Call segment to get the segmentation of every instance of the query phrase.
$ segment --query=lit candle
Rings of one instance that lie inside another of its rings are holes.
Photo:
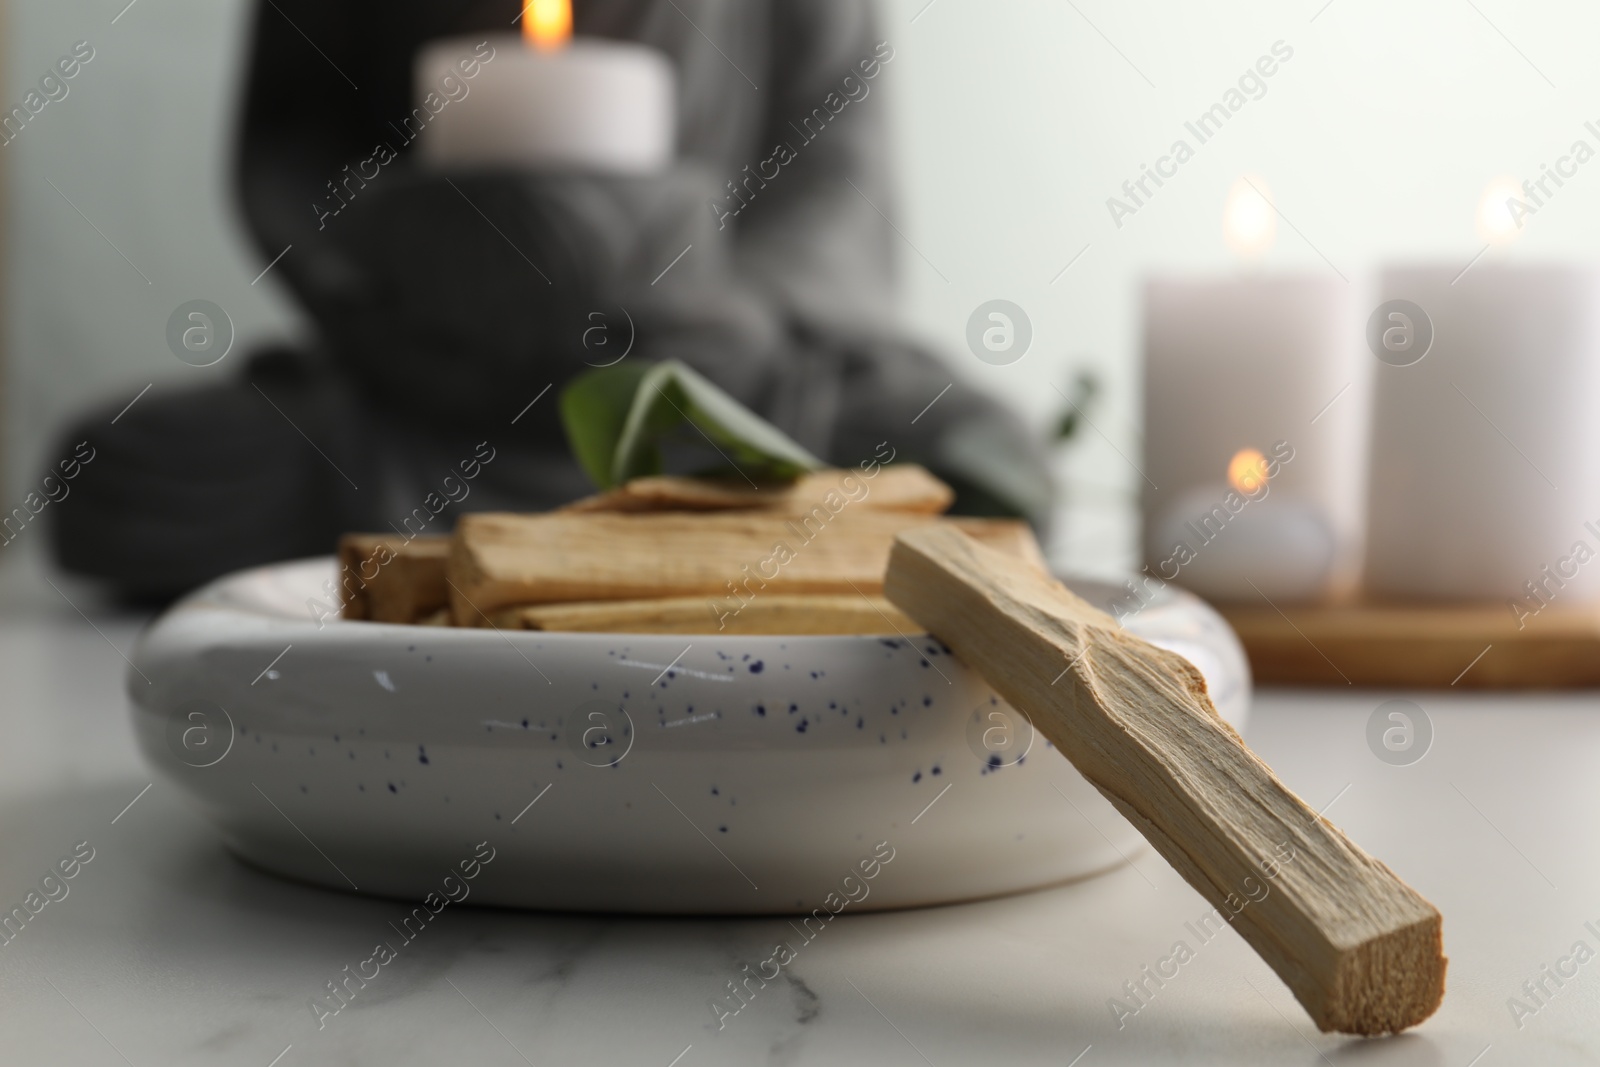
[[[418,103],[435,102],[419,143],[423,160],[434,167],[521,167],[547,171],[574,170],[599,173],[642,174],[663,170],[674,156],[676,131],[676,76],[668,59],[660,50],[631,42],[572,38],[571,0],[534,0],[524,10],[523,33],[454,38],[431,42],[419,53],[414,68]],[[493,58],[476,64],[476,75],[464,79],[461,63],[486,41]]]
[[[1590,268],[1554,265],[1519,267],[1479,262],[1463,275],[1461,265],[1387,270],[1381,277],[1380,310],[1392,299],[1415,304],[1410,330],[1432,330],[1429,349],[1377,363],[1374,400],[1367,590],[1385,599],[1506,601],[1533,614],[1552,601],[1571,606],[1600,594],[1600,433],[1594,398],[1600,395],[1600,277]]]
[[[1144,554],[1149,573],[1223,600],[1308,601],[1345,591],[1354,581],[1362,541],[1368,386],[1373,361],[1354,334],[1350,285],[1339,277],[1322,274],[1150,280],[1144,294]],[[1248,499],[1218,535],[1200,544],[1180,533],[1190,521],[1222,505],[1229,492],[1239,493],[1223,476],[1246,449],[1268,453],[1277,467],[1260,499]],[[1271,245],[1277,218],[1259,178],[1239,179],[1224,211],[1224,230],[1230,246],[1243,255],[1260,255]],[[1194,558],[1175,570],[1171,563],[1177,542],[1187,544]]]
[[[1218,601],[1258,600],[1263,596],[1273,603],[1297,603],[1316,599],[1328,588],[1336,558],[1335,533],[1325,513],[1309,500],[1273,490],[1273,478],[1293,464],[1295,454],[1285,441],[1274,448],[1272,460],[1257,448],[1240,449],[1228,464],[1227,480],[1194,487],[1177,496],[1156,518],[1147,541],[1150,573]]]

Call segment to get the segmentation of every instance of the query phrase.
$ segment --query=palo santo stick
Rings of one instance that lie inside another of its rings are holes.
[[[338,544],[339,576],[343,618],[396,623],[415,623],[449,605],[445,566],[449,551],[449,539],[441,536],[421,536],[410,539],[385,534],[345,534]]]
[[[748,481],[662,476],[636,478],[617,488],[571,503],[560,510],[569,512],[706,511],[765,509],[800,512],[835,491],[843,499],[858,499],[860,506],[881,510],[901,511],[932,515],[943,513],[954,500],[953,490],[921,467],[907,463],[883,467],[872,477],[847,469],[830,469],[808,473],[793,482],[752,487]]]
[[[492,622],[499,628],[551,631],[754,635],[894,634],[921,630],[909,618],[881,597],[852,595],[759,595],[737,613],[719,613],[705,597],[553,604],[507,608],[494,613]]]
[[[900,534],[892,551],[886,596],[943,641],[1049,738],[1209,903],[1236,915],[1232,924],[1293,991],[1320,1029],[1365,1034],[1396,1032],[1428,1018],[1443,998],[1445,969],[1439,912],[1380,862],[1367,855],[1284,786],[1214,711],[1201,674],[1184,659],[1132,636],[1058,583],[948,528],[928,527]],[[1267,887],[1263,897],[1247,890],[1252,885]]]
[[[484,615],[508,607],[548,603],[702,597],[735,614],[747,600],[778,594],[874,595],[880,592],[894,534],[914,526],[950,521],[1036,565],[1041,554],[1028,526],[1018,520],[943,519],[913,514],[865,509],[831,514],[820,505],[809,514],[792,516],[769,512],[520,515],[483,513],[462,516],[453,542],[448,569],[453,615],[458,625],[485,625]]]

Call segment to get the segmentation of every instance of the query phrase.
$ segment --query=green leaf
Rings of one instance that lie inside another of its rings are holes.
[[[1091,371],[1079,371],[1073,382],[1067,409],[1059,416],[1055,435],[1057,440],[1068,440],[1077,435],[1083,421],[1087,418],[1086,411],[1092,404],[1099,392],[1100,384],[1098,379]]]
[[[821,461],[693,369],[675,360],[652,365],[633,364],[628,378],[613,374],[625,365],[587,373],[568,386],[562,397],[562,414],[573,449],[588,475],[603,489],[662,470],[661,443],[670,440],[702,444],[716,453],[718,462],[712,472],[755,479],[785,480],[824,466]]]
[[[1047,474],[1041,477],[1029,458],[1027,441],[1013,433],[1009,425],[999,420],[981,419],[953,425],[937,445],[938,468],[945,479],[961,493],[957,501],[964,509],[976,505],[982,509],[973,513],[1028,517],[1048,515],[1054,503],[1055,489]]]
[[[616,447],[640,381],[649,368],[645,364],[625,362],[614,366],[595,370],[576,377],[564,387],[560,397],[560,414],[567,437],[575,457],[588,476],[601,488],[610,488],[614,483],[610,481]]]

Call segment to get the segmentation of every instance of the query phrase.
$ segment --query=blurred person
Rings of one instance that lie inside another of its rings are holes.
[[[639,178],[491,170],[443,174],[418,166],[401,126],[413,110],[412,58],[427,40],[449,36],[514,32],[518,0],[270,1],[256,11],[234,174],[244,220],[264,263],[293,246],[272,271],[310,316],[318,340],[306,351],[279,346],[254,354],[230,381],[153,393],[109,426],[110,408],[89,412],[64,437],[92,441],[100,456],[70,506],[52,510],[57,561],[132,598],[167,598],[237,567],[329,552],[340,531],[391,529],[463,462],[491,454],[467,497],[438,516],[442,534],[460,510],[549,509],[593,490],[564,443],[555,400],[565,380],[616,355],[627,339],[622,308],[636,327],[631,360],[683,359],[820,456],[844,466],[872,457],[885,441],[898,459],[922,462],[958,489],[957,511],[1047,518],[1051,495],[1043,448],[997,403],[961,386],[934,401],[952,374],[892,330],[894,233],[885,107],[863,63],[892,64],[893,47],[877,38],[869,4],[855,0],[575,0],[575,34],[645,42],[667,53],[679,73],[678,157],[667,172]],[[395,158],[353,185],[346,168],[371,159],[382,144]],[[615,345],[596,352],[583,341],[599,311]],[[781,143],[792,149],[777,175],[747,180]],[[552,382],[551,393],[511,423]],[[653,284],[687,245],[694,248]]]

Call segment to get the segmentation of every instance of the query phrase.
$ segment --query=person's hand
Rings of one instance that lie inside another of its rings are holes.
[[[328,220],[326,234],[350,268],[347,283],[334,292],[305,294],[334,360],[350,373],[362,393],[393,409],[434,422],[453,423],[480,418],[488,405],[512,402],[580,361],[584,312],[615,266],[606,240],[562,192],[510,174],[445,179],[396,174],[364,191],[339,215]]]
[[[360,391],[399,411],[440,425],[480,421],[486,410],[524,403],[547,385],[631,351],[647,358],[658,349],[737,353],[730,362],[748,364],[772,344],[773,327],[752,298],[740,298],[704,196],[706,179],[685,169],[633,179],[590,176],[530,176],[506,172],[456,176],[395,174],[386,186],[375,182],[327,225],[327,237],[350,266],[349,282],[331,293],[306,295],[335,359],[353,376]]]

